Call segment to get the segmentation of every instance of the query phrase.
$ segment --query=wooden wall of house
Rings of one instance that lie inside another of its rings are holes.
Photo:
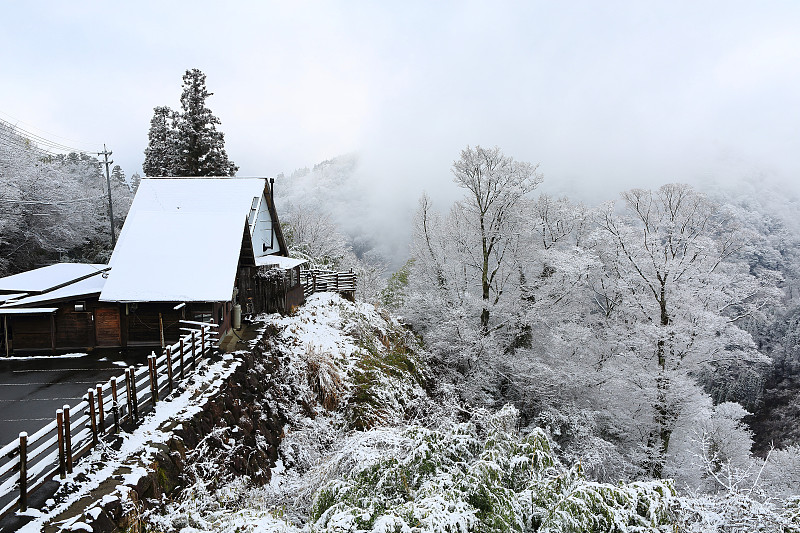
[[[37,314],[35,315],[14,315],[8,316],[7,320],[10,336],[10,345],[14,353],[48,350],[52,350],[51,325],[51,314]]]
[[[93,309],[94,315],[95,345],[98,347],[124,347],[125,345],[123,334],[123,314],[120,309],[120,304],[114,303],[98,302]]]
[[[178,341],[180,335],[184,333],[181,329],[180,320],[204,321],[219,324],[219,331],[224,332],[231,328],[231,314],[232,306],[231,302],[215,303],[194,302],[188,303],[179,310],[173,309],[182,302],[141,302],[134,305],[128,304],[127,315],[123,317],[123,324],[122,333],[127,342],[127,346],[149,346],[156,347],[160,346],[159,312],[163,323],[164,329],[165,343],[170,344]]]
[[[240,267],[237,278],[238,302],[242,307],[242,312],[246,314],[255,314],[264,312],[265,308],[263,291],[257,281],[256,275],[257,271],[257,267]]]
[[[58,309],[54,315],[46,314],[9,316],[8,321],[12,348],[15,353],[21,353],[41,351],[88,351],[98,347],[123,347],[119,304],[99,302],[96,297],[65,301],[48,305]]]
[[[7,317],[11,350],[17,354],[49,352],[90,351],[96,348],[161,347],[159,312],[164,326],[164,341],[168,344],[176,342],[182,332],[179,321],[183,319],[212,322],[220,325],[219,331],[223,333],[232,327],[232,303],[190,303],[178,310],[173,309],[179,302],[124,304],[109,302],[100,302],[95,298],[68,301],[50,305],[58,308],[55,314],[11,315]],[[76,309],[76,304],[84,310]]]
[[[94,327],[93,311],[88,307],[84,307],[85,311],[76,311],[74,302],[67,302],[58,305],[58,310],[55,314],[55,343],[56,349],[73,349],[83,351],[93,348],[95,344],[94,339],[95,334]]]
[[[233,305],[232,302],[213,303],[214,319],[215,323],[219,326],[217,330],[220,340],[232,327],[232,309]]]
[[[300,306],[305,302],[305,298],[303,286],[298,281],[297,285],[287,289],[286,298],[286,304],[283,313],[290,313],[295,308]]]
[[[300,282],[300,266],[285,270],[279,269],[267,270],[262,267],[240,267],[237,279],[238,301],[242,307],[243,313],[289,313],[295,307],[302,305],[305,301],[303,288]]]

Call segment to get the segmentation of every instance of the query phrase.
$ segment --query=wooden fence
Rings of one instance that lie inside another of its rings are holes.
[[[356,289],[357,277],[351,268],[350,272],[341,272],[317,269],[300,271],[300,280],[303,286],[305,296],[307,297],[316,292],[326,292],[355,293]]]
[[[122,424],[137,425],[142,418],[143,413],[152,409],[174,389],[175,385],[196,370],[199,360],[211,353],[215,343],[211,329],[218,325],[189,321],[180,321],[187,327],[181,328],[185,333],[176,344],[166,347],[160,357],[152,353],[148,358],[147,365],[129,366],[122,375],[88,390],[82,401],[73,406],[66,405],[56,411],[55,419],[30,436],[25,432],[20,433],[19,438],[0,448],[0,519],[16,509],[26,511],[28,497],[57,474],[62,478],[72,471],[75,463],[108,435],[119,433]]]

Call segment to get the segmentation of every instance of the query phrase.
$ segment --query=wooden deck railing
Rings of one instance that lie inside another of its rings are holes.
[[[305,296],[307,297],[316,292],[347,292],[356,293],[357,276],[352,270],[343,272],[317,269],[300,271],[300,281],[303,286]]]
[[[161,356],[149,355],[147,365],[131,366],[121,375],[88,390],[82,401],[72,406],[67,405],[57,410],[55,419],[30,436],[25,432],[20,433],[18,438],[0,448],[0,519],[16,509],[27,510],[29,496],[57,474],[62,478],[72,471],[75,463],[108,435],[119,433],[122,424],[138,424],[144,412],[153,409],[159,400],[164,398],[174,389],[175,385],[196,371],[199,360],[211,354],[214,344],[212,329],[216,324],[182,321],[185,325],[198,328],[181,328],[186,332],[177,343],[166,347]]]

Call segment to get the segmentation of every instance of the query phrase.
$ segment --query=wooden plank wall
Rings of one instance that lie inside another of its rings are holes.
[[[95,331],[96,345],[99,347],[117,347],[122,346],[121,327],[122,329],[119,303],[105,306],[98,306],[94,309]]]
[[[88,307],[86,311],[75,311],[75,307],[73,301],[66,304],[59,305],[55,317],[56,349],[65,348],[86,349],[94,346],[94,328],[93,313]]]
[[[36,350],[51,349],[51,318],[49,314],[43,315],[20,315],[8,317],[8,322],[12,335],[12,339],[11,344],[15,353],[20,351],[29,350]]]

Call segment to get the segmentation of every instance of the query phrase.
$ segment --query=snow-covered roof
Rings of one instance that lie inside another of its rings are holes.
[[[0,303],[9,302],[7,301],[15,300],[28,296],[28,293],[12,293],[10,294],[1,294],[0,297]]]
[[[17,315],[40,314],[49,314],[57,312],[59,308],[0,308],[0,316],[5,315]]]
[[[150,301],[179,302],[199,301],[208,302],[229,300],[232,295],[246,217],[231,216],[225,213],[187,213],[139,211],[129,216],[124,225],[129,226],[126,242],[117,244],[113,269],[101,294],[100,301],[135,302]]]
[[[8,307],[19,307],[46,302],[52,302],[66,300],[83,296],[99,294],[104,286],[106,279],[102,273],[98,272],[91,276],[49,292],[19,299],[5,303],[0,309]]]
[[[302,264],[307,263],[309,260],[292,258],[274,255],[267,255],[265,256],[257,257],[256,262],[257,266],[276,266],[282,269],[290,269]]]
[[[0,292],[14,292],[37,293],[47,292],[108,269],[108,265],[98,264],[68,263],[60,263],[5,277],[0,279]]]
[[[141,181],[110,261],[112,270],[101,294],[100,301],[136,302],[147,301],[226,301],[231,299],[242,241],[243,232],[255,199],[260,198],[266,186],[265,178],[149,178]]]

